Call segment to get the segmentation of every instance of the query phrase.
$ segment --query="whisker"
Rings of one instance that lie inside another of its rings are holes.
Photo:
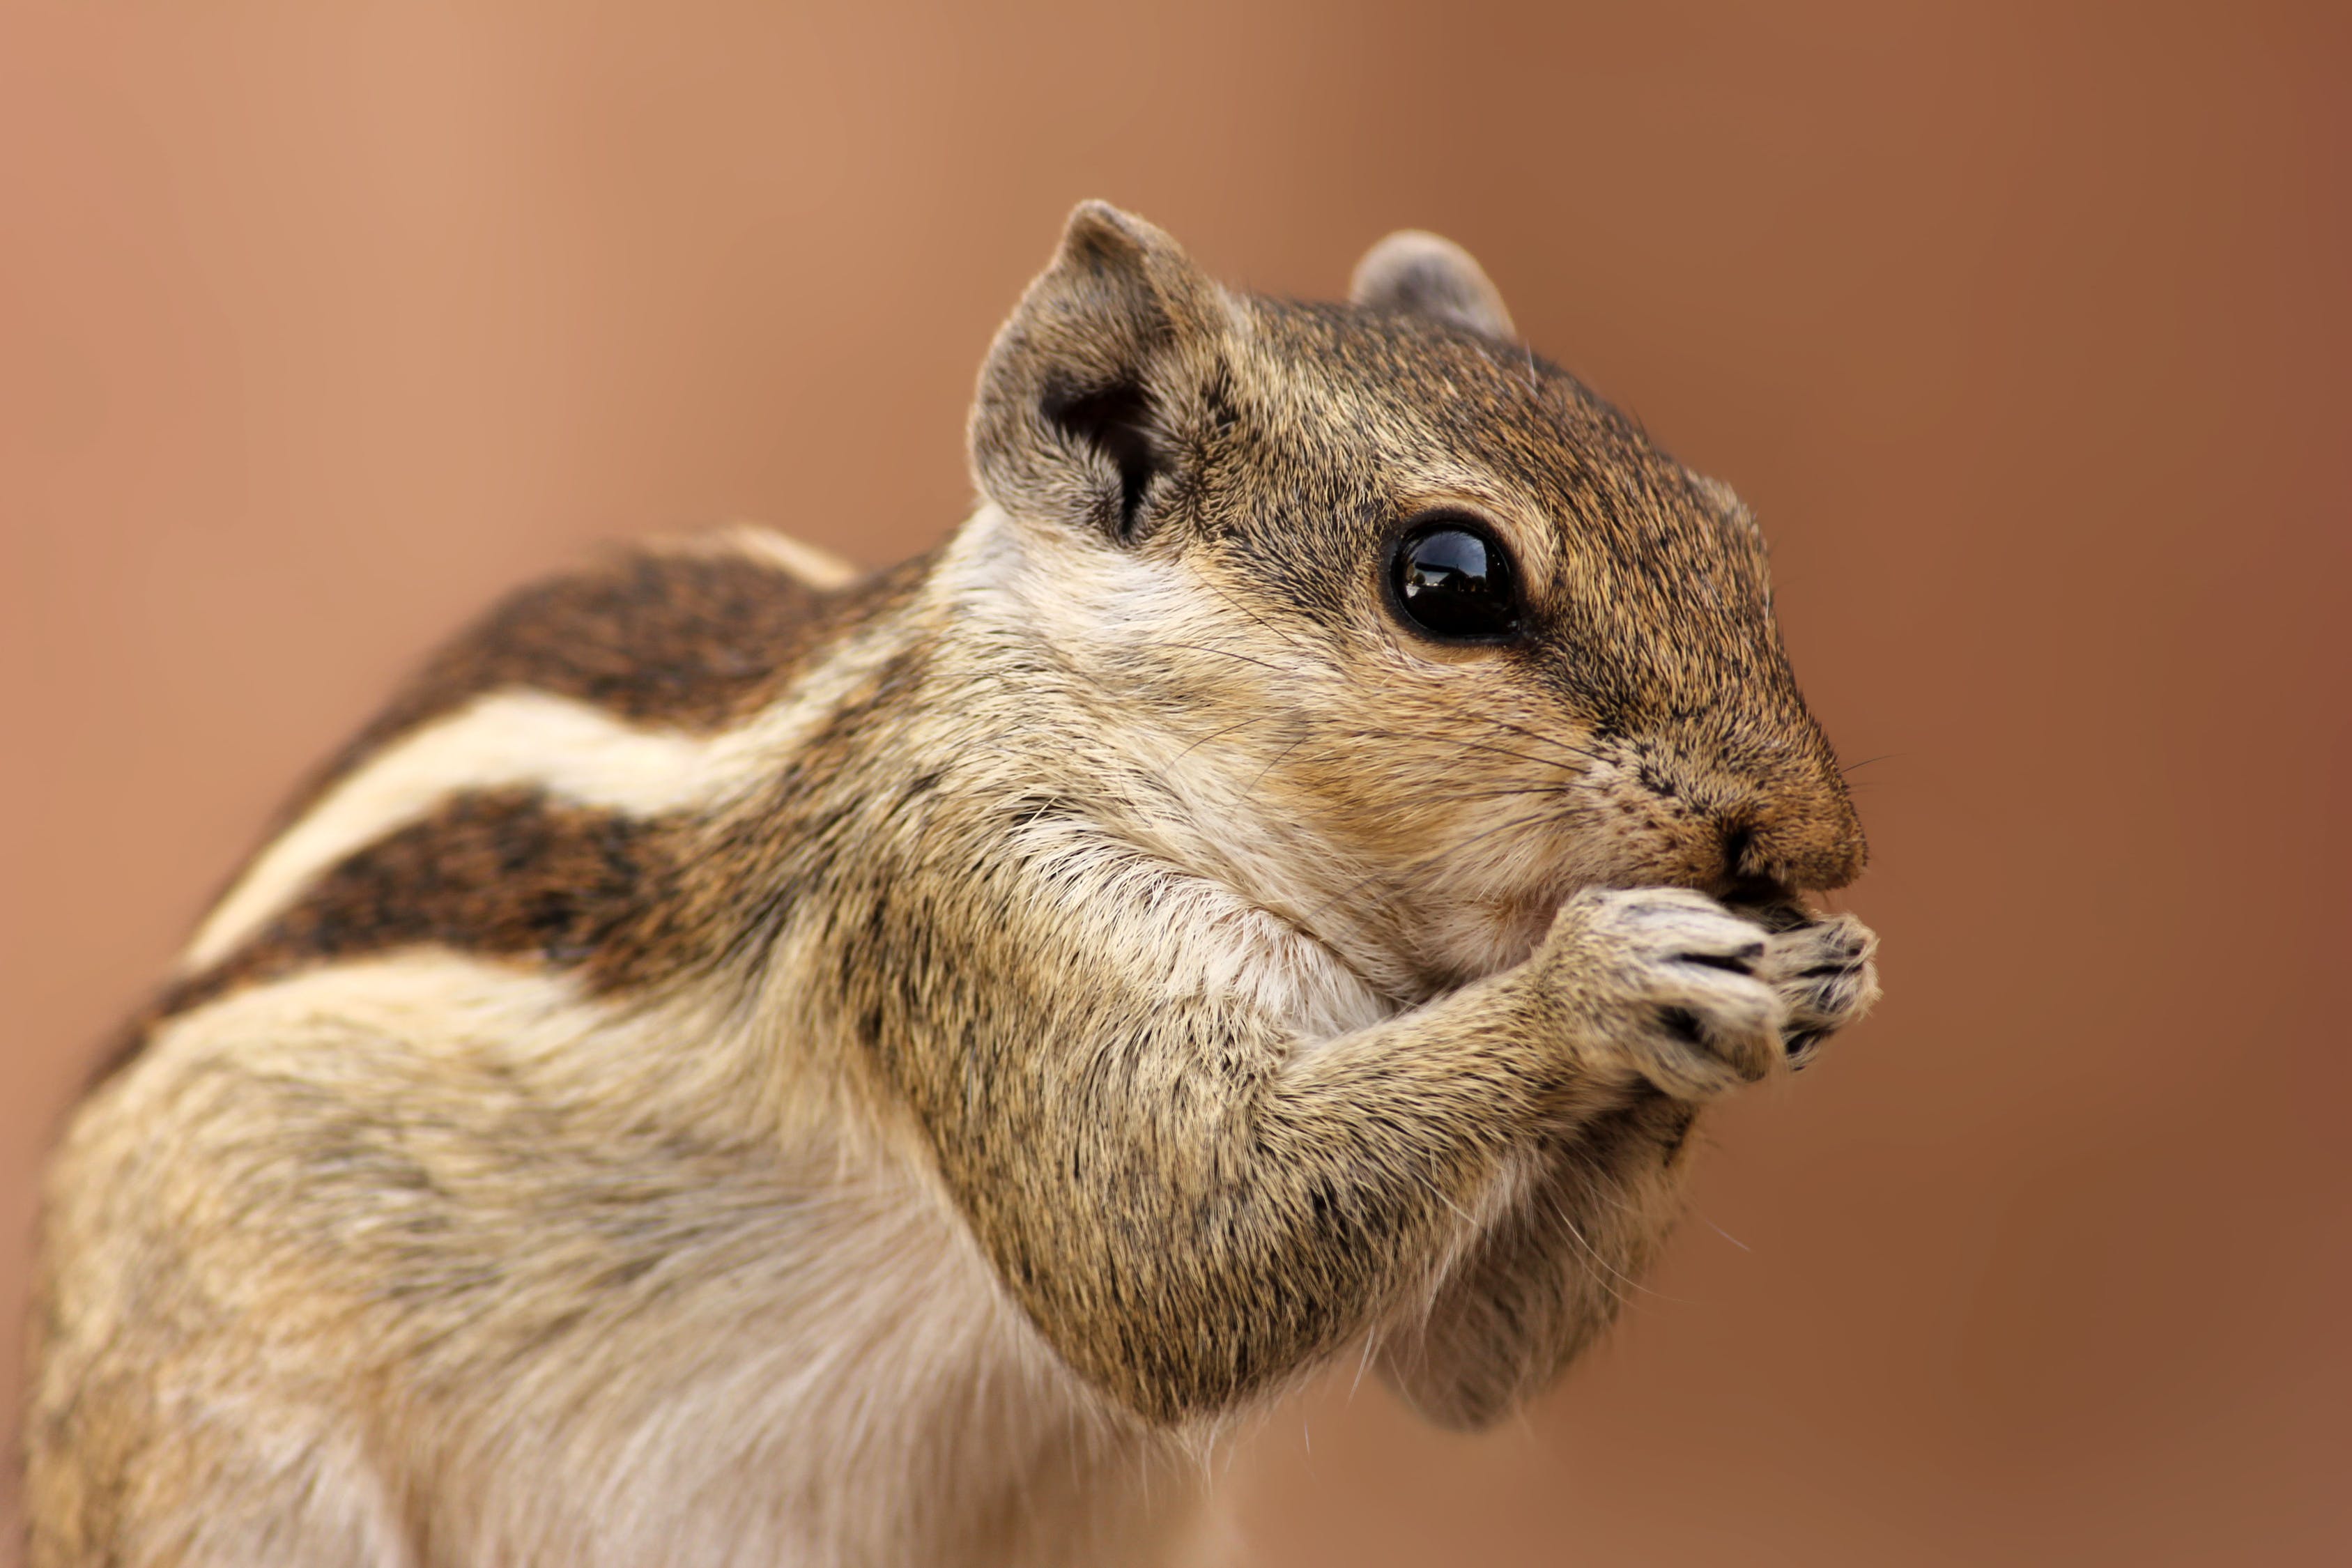
[[[1699,1218],[1719,1236],[1743,1252],[1752,1252],[1752,1248],[1725,1229],[1702,1213]]]
[[[1446,846],[1408,863],[1408,870],[1418,870],[1444,858],[1458,855],[1499,834],[1521,828],[1561,816],[1554,810],[1525,814],[1491,826],[1459,843]],[[1307,917],[1310,921],[1327,912],[1383,874],[1382,868],[1376,868],[1347,885],[1316,905]]]
[[[1545,784],[1522,786],[1496,786],[1474,789],[1448,789],[1441,798],[1447,803],[1453,803],[1554,795],[1559,792],[1556,785]]]
[[[1585,1235],[1557,1194],[1546,1194],[1545,1202],[1552,1215],[1599,1270],[1598,1281],[1621,1308],[1627,1302],[1626,1287],[1646,1290],[1640,1281],[1627,1275],[1610,1262]]]
[[[1382,729],[1353,731],[1354,739],[1388,739],[1418,741],[1439,745],[1465,746],[1537,766],[1557,767],[1560,765],[1558,760],[1533,755],[1487,742],[1454,736],[1440,736]]]
[[[1259,714],[1206,733],[1187,745],[1170,761],[1168,766],[1171,768],[1200,747],[1209,742],[1264,721],[1272,715]]]
[[[1255,665],[1275,674],[1295,677],[1301,672],[1295,669],[1285,669],[1265,660],[1212,645],[1182,643],[1160,643],[1148,646],[1160,647],[1215,654]]]
[[[1551,1198],[1551,1206],[1555,1216],[1583,1249],[1587,1257],[1614,1280],[1632,1289],[1666,1300],[1676,1300],[1654,1289],[1614,1264],[1587,1237],[1557,1196]],[[1628,1299],[1617,1286],[1604,1279],[1603,1283],[1621,1304]]]
[[[1266,763],[1254,779],[1248,788],[1254,794],[1272,771],[1307,742],[1309,736],[1302,735],[1293,741]]]
[[[1531,755],[1488,742],[1470,741],[1455,735],[1432,734],[1391,729],[1356,731],[1360,737],[1415,740],[1441,745],[1475,745],[1505,756],[1543,766],[1559,767],[1565,765],[1561,758]],[[1549,746],[1570,757],[1589,762],[1605,761],[1600,753],[1576,747],[1570,743],[1509,725],[1507,721],[1488,720],[1484,721],[1504,728],[1519,729],[1539,743]]]
[[[1486,722],[1518,734],[1541,744],[1549,745],[1581,759],[1594,761],[1602,760],[1601,753],[1590,748],[1579,745],[1508,721],[1489,716],[1483,716]]]
[[[1293,647],[1306,648],[1313,646],[1301,634],[1277,626],[1253,610],[1243,601],[1225,590],[1203,573],[1200,579],[1213,593],[1242,615],[1276,637]]]
[[[1482,829],[1466,839],[1432,851],[1412,863],[1417,868],[1454,857],[1497,835],[1562,816],[1551,810],[1524,814]]]

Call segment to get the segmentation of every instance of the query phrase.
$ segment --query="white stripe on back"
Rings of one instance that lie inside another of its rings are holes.
[[[373,841],[424,817],[455,793],[523,788],[541,790],[558,803],[651,816],[707,803],[726,790],[733,771],[713,763],[729,739],[632,726],[587,703],[532,689],[492,692],[393,742],[337,784],[301,818],[266,848],[200,928],[182,959],[184,969],[203,969],[229,953],[289,905],[317,876]]]

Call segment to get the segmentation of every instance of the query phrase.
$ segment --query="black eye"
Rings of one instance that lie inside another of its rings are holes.
[[[1448,641],[1491,641],[1508,637],[1518,630],[1522,611],[1516,574],[1508,554],[1486,530],[1464,519],[1449,517],[1429,521],[1405,533],[1396,547],[1390,567],[1390,581],[1396,607],[1405,620],[1428,636]]]

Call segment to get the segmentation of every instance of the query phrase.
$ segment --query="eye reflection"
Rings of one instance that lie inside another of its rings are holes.
[[[1435,519],[1407,533],[1398,544],[1391,566],[1391,584],[1396,606],[1409,625],[1428,637],[1445,641],[1490,641],[1507,637],[1517,631],[1522,616],[1517,584],[1510,556],[1487,531],[1460,518]]]

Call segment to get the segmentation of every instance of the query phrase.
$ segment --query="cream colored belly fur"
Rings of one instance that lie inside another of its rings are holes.
[[[179,1351],[163,1368],[108,1366],[103,1324],[89,1322],[47,1372],[106,1388],[131,1375],[198,1433],[185,1466],[217,1479],[176,1516],[190,1561],[413,1563],[628,1565],[1190,1563],[1219,1555],[1203,1500],[1205,1435],[1150,1435],[1087,1390],[1044,1346],[908,1151],[806,1129],[779,1143],[743,1094],[735,1125],[712,1124],[710,1090],[653,1042],[715,1021],[584,1002],[570,982],[452,955],[415,953],[339,966],[233,994],[170,1025],[117,1100],[80,1125],[68,1158],[126,1170],[102,1202],[63,1204],[52,1226],[153,1226],[152,1256],[176,1256],[189,1277],[163,1284]],[[226,1206],[236,1246],[175,1249],[167,1234]],[[610,1077],[642,1062],[633,1115],[571,1092]],[[92,1281],[86,1315],[159,1294],[131,1281]],[[374,1105],[363,1118],[304,1086],[337,1080]],[[249,1337],[268,1322],[268,1378],[254,1379]],[[226,1186],[190,1194],[192,1164]],[[289,1517],[289,1480],[307,1501]]]

